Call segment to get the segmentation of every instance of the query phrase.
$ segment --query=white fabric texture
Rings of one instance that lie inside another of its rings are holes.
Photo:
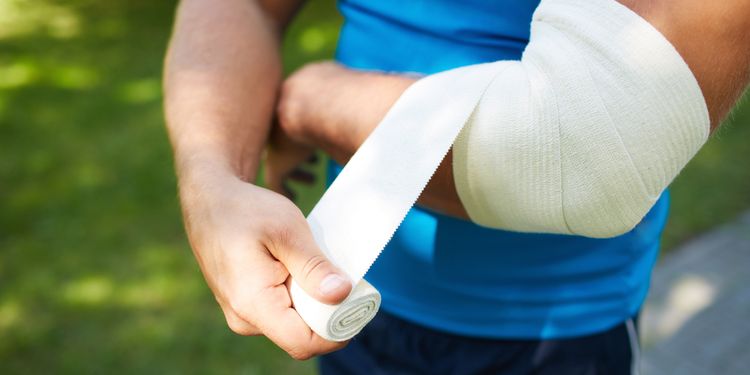
[[[344,341],[357,334],[376,314],[380,301],[380,294],[362,278],[385,246],[424,188],[463,126],[471,115],[499,67],[494,64],[479,64],[426,77],[415,83],[403,94],[378,126],[353,156],[336,179],[313,209],[307,219],[315,239],[327,258],[345,272],[355,285],[353,293],[341,304],[333,306],[319,302],[306,294],[296,282],[292,282],[291,297],[296,310],[307,324],[320,336],[332,341]]]
[[[458,193],[471,218],[481,225],[518,231],[567,233],[598,237],[612,236],[623,232],[637,224],[669,183],[706,140],[709,130],[708,113],[696,80],[673,46],[645,20],[613,0],[543,0],[534,15],[531,39],[521,61],[506,61],[468,66],[425,77],[410,87],[400,98],[319,201],[307,218],[317,243],[332,262],[346,272],[355,285],[352,294],[340,305],[325,305],[309,296],[293,281],[290,294],[296,310],[314,332],[331,341],[344,341],[356,335],[374,316],[380,304],[380,295],[363,277],[396,230],[454,141],[453,166]]]
[[[472,221],[484,226],[515,231],[573,234],[591,237],[611,237],[627,232],[639,223],[663,191],[707,139],[709,132],[708,112],[699,86],[690,69],[672,45],[650,24],[626,7],[613,0],[544,0],[534,14],[530,41],[520,61],[497,62],[506,68],[487,89],[474,115],[454,144],[453,161],[455,184],[461,200]]]
[[[330,341],[345,341],[356,335],[375,315],[379,309],[381,301],[380,293],[366,280],[362,279],[354,287],[351,293],[343,302],[337,305],[330,305],[319,302],[305,292],[294,280],[290,289],[290,293],[294,306],[298,313],[312,330],[322,337]]]

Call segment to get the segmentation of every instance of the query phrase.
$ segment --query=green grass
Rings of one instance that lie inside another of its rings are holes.
[[[171,24],[174,1],[6,0],[0,2],[0,267],[0,373],[199,373],[312,374],[313,362],[294,362],[263,338],[242,338],[229,332],[188,248],[181,224],[169,148],[162,121],[160,85],[161,60]],[[749,159],[750,107],[736,112],[733,122],[718,134],[674,184],[674,214],[665,239],[670,247],[697,233],[729,219],[750,206],[750,169],[743,162]],[[287,72],[305,62],[332,56],[339,20],[330,1],[312,1],[289,34],[284,49]],[[303,192],[299,205],[308,210],[321,190],[320,186]]]
[[[191,255],[181,224],[170,150],[163,125],[160,86],[161,61],[172,21],[174,2],[145,0],[111,1],[81,0],[69,1],[0,1],[0,208],[0,373],[112,373],[244,373],[248,374],[313,373],[314,362],[297,363],[263,338],[244,338],[230,333]],[[315,1],[289,35],[285,50],[289,70],[307,61],[332,55],[339,20],[330,1]],[[305,194],[307,208],[314,202],[314,191]]]

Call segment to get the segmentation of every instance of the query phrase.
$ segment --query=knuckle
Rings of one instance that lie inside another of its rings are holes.
[[[266,220],[256,220],[254,223],[255,227],[257,230],[257,235],[259,235],[259,240],[261,241],[273,238],[274,233],[277,231],[277,226],[276,222],[273,218],[273,216],[269,216]]]
[[[301,213],[296,207],[288,207],[288,205],[280,205],[276,210],[276,214],[273,219],[269,220],[266,229],[271,237],[272,241],[276,244],[284,246],[293,246],[297,245],[301,231],[303,227],[300,225],[306,225],[304,218]]]
[[[226,320],[228,328],[234,333],[241,336],[251,336],[256,334],[255,330],[247,324],[242,322],[238,319],[227,318]]]
[[[287,352],[293,359],[301,361],[307,360],[311,358],[316,354],[311,351],[306,349],[298,348],[292,348],[287,351]]]
[[[254,313],[253,304],[251,300],[243,298],[230,300],[229,304],[231,308],[237,316],[237,317],[243,321],[253,324],[255,320],[254,319],[255,314]]]
[[[252,305],[245,303],[230,303],[230,305],[235,314],[241,319],[247,322],[254,322],[253,315],[254,315],[249,306]]]
[[[328,264],[327,259],[321,254],[315,254],[308,259],[304,264],[300,272],[302,276],[306,279],[316,270],[318,270]]]
[[[257,335],[258,333],[257,329],[251,324],[237,313],[233,308],[229,307],[225,307],[223,310],[225,316],[225,320],[228,327],[231,331],[238,335],[244,336],[248,336]]]
[[[283,220],[274,220],[274,223],[269,223],[267,230],[271,241],[276,249],[286,247],[294,242],[294,232],[290,225],[283,223]]]

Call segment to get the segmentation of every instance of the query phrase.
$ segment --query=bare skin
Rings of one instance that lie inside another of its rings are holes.
[[[302,359],[341,348],[342,344],[325,341],[310,330],[292,307],[287,285],[291,274],[309,294],[326,303],[342,301],[352,288],[344,275],[325,259],[315,243],[302,213],[284,196],[253,184],[269,134],[282,76],[278,46],[283,29],[300,4],[294,0],[223,0],[220,5],[210,0],[182,0],[165,64],[165,104],[168,129],[173,148],[186,227],[195,257],[232,330],[243,335],[265,335],[295,358]],[[349,158],[413,79],[405,77],[354,72],[329,63],[307,66],[285,82],[278,112],[282,126],[273,132],[265,163],[270,188],[283,193],[283,184],[308,157],[313,147],[321,147],[342,162]],[[750,33],[750,2],[743,0],[712,2],[693,0],[622,0],[659,28],[677,47],[695,73],[706,96],[714,128],[731,106],[748,80]],[[465,216],[453,184],[449,159],[445,160],[419,203],[456,216]]]
[[[308,293],[323,302],[336,303],[344,299],[351,289],[351,282],[324,257],[315,243],[304,216],[294,204],[283,196],[253,184],[270,126],[281,77],[281,65],[278,51],[280,33],[299,5],[294,1],[276,1],[225,0],[219,5],[213,0],[183,0],[178,9],[174,30],[165,64],[165,101],[168,130],[174,148],[180,195],[187,231],[196,259],[232,330],[241,335],[265,335],[296,359],[302,359],[341,348],[344,344],[328,342],[312,332],[291,306],[287,283],[291,274]]]
[[[308,64],[285,81],[277,110],[282,130],[277,138],[288,137],[286,143],[320,147],[341,164],[349,159],[384,116],[391,106],[416,78],[389,74],[354,71],[332,62]],[[712,130],[716,129],[735,103],[750,78],[750,17],[750,1],[740,0],[709,2],[694,0],[668,1],[622,0],[623,4],[631,8],[660,30],[676,47],[688,64],[698,80],[709,109]],[[459,218],[468,218],[455,189],[451,166],[452,154],[448,153],[418,201],[420,205]],[[276,161],[270,158],[267,163],[272,166]]]

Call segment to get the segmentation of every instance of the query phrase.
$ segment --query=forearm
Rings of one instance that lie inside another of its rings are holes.
[[[750,73],[750,15],[750,2],[738,0],[723,2],[702,2],[694,0],[684,0],[680,2],[665,1],[623,0],[623,4],[631,8],[662,32],[675,47],[687,63],[700,85],[711,119],[711,128],[715,129],[731,108],[747,84]],[[348,71],[338,77],[329,75],[328,79],[315,86],[329,88],[316,94],[326,102],[308,111],[311,120],[291,122],[306,125],[307,132],[298,132],[326,151],[336,160],[343,163],[351,156],[406,88],[413,82],[412,78],[370,73],[359,73]],[[443,212],[462,217],[466,216],[454,186],[450,154],[443,162],[420,199],[420,203]]]
[[[195,175],[221,173],[233,175],[246,181],[253,180],[258,167],[258,159],[266,140],[281,74],[281,67],[278,49],[279,41],[279,22],[267,14],[257,2],[245,0],[226,0],[219,4],[206,0],[183,0],[179,7],[173,33],[165,63],[164,85],[167,126],[175,154],[175,163],[182,186]]]
[[[322,127],[323,131],[328,133],[319,138],[318,142],[324,150],[340,164],[345,164],[381,120],[387,111],[399,97],[407,87],[417,79],[403,76],[362,73],[363,77],[359,90],[351,90],[359,93],[354,97],[338,98],[339,105],[348,101],[352,104],[356,103],[353,107],[345,108],[337,108],[329,114],[338,114],[329,119],[321,119],[320,123],[324,123],[328,120],[333,121],[343,121],[342,126]],[[457,194],[453,179],[451,164],[452,156],[450,152],[440,165],[420,196],[417,203],[422,206],[456,217],[468,218]],[[339,134],[341,129],[352,129],[349,133]],[[345,125],[347,124],[360,124],[355,127]],[[355,112],[351,108],[359,108]]]
[[[333,71],[318,82],[307,81],[287,83],[285,87],[293,86],[314,87],[315,93],[310,92],[322,101],[315,103],[315,108],[281,108],[280,112],[286,116],[303,118],[282,118],[281,124],[286,126],[287,132],[298,141],[319,147],[340,164],[345,164],[369,135],[397,99],[417,78],[391,74],[351,71],[339,66]],[[467,217],[456,192],[450,163],[451,157],[450,152],[441,164],[418,200],[419,204],[443,213],[462,218]],[[304,103],[289,104],[282,99],[282,106],[304,105]]]
[[[165,66],[165,99],[168,130],[175,152],[175,160],[180,182],[180,194],[188,237],[196,259],[205,278],[223,312],[229,328],[241,335],[264,335],[296,359],[304,359],[341,348],[343,343],[328,342],[310,330],[291,304],[287,282],[292,279],[312,298],[328,304],[340,303],[352,291],[344,273],[332,264],[318,247],[303,214],[292,202],[280,195],[251,183],[258,167],[259,156],[267,138],[281,74],[278,52],[278,34],[297,8],[296,0],[221,0],[182,0]]]
[[[733,106],[750,79],[750,2],[743,0],[733,0],[718,2],[708,2],[697,0],[668,1],[664,0],[619,0],[653,25],[672,43],[684,59],[697,79],[707,103],[712,121],[712,128],[716,127]],[[347,160],[351,155],[347,150],[354,150],[385,114],[400,95],[415,79],[408,77],[375,73],[356,73],[336,78],[330,89],[320,94],[326,99],[326,106],[314,111],[312,124],[317,128],[309,136],[317,136],[316,142],[332,150],[334,159]]]
[[[314,143],[340,164],[345,164],[400,96],[416,79],[398,75],[347,70],[339,66],[341,73],[328,78],[331,84],[317,85],[317,90],[323,90],[320,95],[326,102],[318,103],[319,109],[312,108],[303,111],[310,115],[305,120],[294,122],[305,126],[293,132],[301,141]]]

